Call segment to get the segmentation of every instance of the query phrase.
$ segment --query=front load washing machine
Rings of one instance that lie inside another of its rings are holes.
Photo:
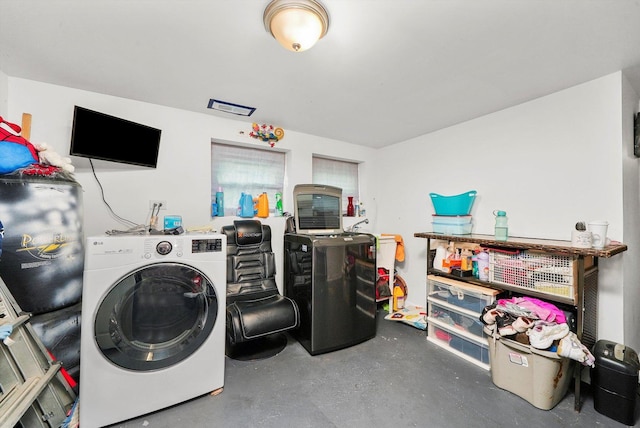
[[[81,325],[80,412],[80,426],[87,428],[99,427],[119,422],[174,405],[221,388],[224,384],[225,350],[226,262],[226,236],[219,234],[181,235],[135,235],[91,237],[87,239],[83,281]]]

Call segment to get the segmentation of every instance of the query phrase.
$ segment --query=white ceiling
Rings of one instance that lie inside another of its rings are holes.
[[[295,54],[284,49],[263,29],[262,14],[269,0],[0,0],[0,70],[9,75],[228,118],[272,124],[291,130],[373,147],[382,147],[497,111],[622,69],[640,94],[640,0],[322,0],[330,15],[329,33],[311,50]],[[247,119],[206,109],[210,97],[258,109]]]

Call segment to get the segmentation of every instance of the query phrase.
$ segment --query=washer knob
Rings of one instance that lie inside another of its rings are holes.
[[[165,255],[169,254],[172,250],[172,245],[170,242],[166,241],[160,241],[156,246],[156,251],[161,255]]]

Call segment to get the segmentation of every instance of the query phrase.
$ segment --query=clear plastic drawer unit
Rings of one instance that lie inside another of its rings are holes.
[[[483,325],[480,321],[480,316],[485,306],[491,305],[501,291],[434,275],[428,275],[428,319],[427,339],[434,344],[443,348],[462,358],[488,370],[489,366],[488,339],[483,329]]]

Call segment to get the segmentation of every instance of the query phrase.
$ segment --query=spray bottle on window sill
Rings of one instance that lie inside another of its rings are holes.
[[[275,215],[278,216],[283,216],[284,212],[283,213],[282,193],[278,192],[275,195],[276,202],[275,211]]]
[[[214,216],[224,216],[224,194],[222,188],[223,187],[218,187],[218,191],[217,189],[215,200],[216,199],[215,203],[216,205],[215,212]]]
[[[246,194],[242,191],[237,210],[237,216],[244,218],[253,218],[257,211],[254,208],[254,200],[251,194]]]

